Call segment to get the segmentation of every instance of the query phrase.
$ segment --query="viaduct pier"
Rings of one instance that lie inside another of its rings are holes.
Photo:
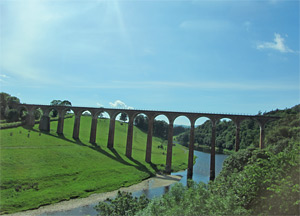
[[[168,138],[166,162],[166,172],[171,174],[172,160],[173,134],[173,124],[176,118],[182,115],[190,120],[190,137],[189,146],[188,169],[188,178],[192,178],[193,172],[194,144],[194,133],[196,120],[202,117],[206,117],[210,120],[212,125],[211,142],[210,176],[210,180],[215,180],[215,155],[216,133],[216,126],[217,122],[224,118],[230,119],[235,123],[236,129],[235,150],[238,151],[240,142],[240,126],[241,122],[247,119],[252,119],[258,122],[260,129],[259,147],[264,149],[265,126],[268,121],[278,119],[278,117],[274,117],[258,115],[245,115],[223,114],[202,113],[186,112],[161,111],[126,109],[101,108],[64,106],[38,105],[34,104],[18,104],[14,107],[20,112],[25,110],[27,113],[25,123],[28,126],[34,126],[35,122],[34,112],[38,109],[42,110],[43,114],[40,121],[39,128],[42,131],[50,132],[50,117],[49,115],[52,110],[56,110],[58,113],[58,119],[57,134],[63,134],[64,124],[64,117],[67,111],[72,110],[75,116],[73,132],[73,139],[79,139],[80,119],[83,112],[90,111],[92,120],[90,135],[90,143],[96,143],[97,119],[101,113],[106,112],[110,118],[110,122],[107,147],[111,149],[114,147],[115,120],[117,115],[121,113],[126,113],[128,117],[128,126],[126,148],[126,156],[131,158],[132,154],[133,130],[135,117],[140,114],[146,115],[148,119],[148,127],[146,148],[145,155],[145,161],[151,164],[152,140],[154,119],[159,115],[165,115],[169,121],[168,132]]]

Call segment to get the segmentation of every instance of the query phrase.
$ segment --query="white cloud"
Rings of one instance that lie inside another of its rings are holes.
[[[127,109],[135,109],[132,107],[128,106],[123,102],[119,100],[116,100],[114,103],[110,102],[109,103],[110,106],[114,108]]]
[[[0,77],[5,78],[10,78],[10,77],[4,74],[0,74]]]
[[[101,103],[97,102],[96,105],[100,107],[104,107]]]
[[[10,78],[10,77],[4,74],[0,74],[0,82],[4,83],[8,83],[7,82],[6,80]]]
[[[295,53],[295,51],[294,51],[287,46],[286,47],[285,41],[283,37],[281,37],[281,35],[275,32],[274,37],[275,35],[274,42],[264,42],[260,43],[257,45],[257,49],[271,49],[279,51],[283,53]]]

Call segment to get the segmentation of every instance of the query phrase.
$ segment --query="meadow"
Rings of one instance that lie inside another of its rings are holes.
[[[165,167],[167,142],[153,136],[152,151],[152,163],[150,164],[145,162],[145,155],[147,135],[134,126],[132,158],[126,158],[125,152],[127,133],[127,124],[116,121],[115,128],[115,134],[114,149],[111,150],[106,147],[108,137],[109,119],[98,119],[97,136],[96,144],[90,144],[89,139],[91,124],[91,117],[82,115],[80,127],[80,140],[74,140],[72,136],[74,121],[74,117],[65,119],[64,128],[64,136],[56,135],[57,121],[51,121],[51,129],[49,133],[40,132],[37,124],[31,129],[24,127],[19,127],[0,130],[0,154],[1,170],[0,182],[1,196],[0,200],[1,214],[6,213],[10,213],[37,208],[40,206],[55,203],[64,200],[88,196],[93,193],[100,193],[115,190],[123,186],[128,186],[139,182],[154,175],[157,172],[163,171]],[[172,169],[175,171],[185,169],[187,166],[188,152],[185,147],[176,144],[173,149]],[[164,148],[158,148],[162,143]]]

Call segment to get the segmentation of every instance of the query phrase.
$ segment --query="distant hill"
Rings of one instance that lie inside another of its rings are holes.
[[[174,127],[181,127],[186,128],[190,128],[190,125],[184,125],[178,124],[174,124]]]
[[[235,138],[236,128],[235,124],[231,121],[220,121],[216,127],[216,147],[223,149],[233,150],[235,145]],[[259,143],[259,127],[258,123],[254,120],[246,120],[241,123],[240,129],[240,148],[243,149],[251,145],[258,147]],[[205,123],[195,128],[195,144],[196,148],[202,146],[211,146],[211,121],[206,121]],[[291,116],[295,116],[290,118],[296,118],[300,111],[300,105],[296,105],[296,106],[282,110],[277,109],[269,112],[264,113],[261,115],[276,116],[284,117]],[[178,136],[176,141],[184,146],[188,146],[189,140],[190,130],[188,129],[183,133]],[[277,126],[279,121],[271,121],[266,126],[266,137],[270,134],[273,129]],[[296,121],[295,124],[300,123]]]

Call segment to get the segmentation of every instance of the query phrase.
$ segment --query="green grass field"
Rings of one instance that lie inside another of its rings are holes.
[[[123,186],[128,186],[139,182],[153,175],[159,170],[164,170],[166,157],[166,140],[164,143],[161,139],[153,137],[152,154],[152,164],[144,163],[147,135],[137,128],[134,128],[132,159],[125,157],[125,151],[127,132],[127,124],[116,121],[115,128],[115,135],[114,150],[110,150],[106,148],[108,135],[109,119],[98,119],[97,136],[96,144],[93,145],[88,142],[90,133],[91,123],[91,118],[82,115],[80,129],[80,141],[76,141],[72,139],[72,134],[74,122],[74,118],[65,119],[64,130],[64,136],[56,135],[57,121],[51,122],[51,129],[50,133],[41,133],[38,129],[38,124],[31,130],[21,127],[0,130],[0,144],[1,174],[0,178],[1,196],[0,201],[1,213],[11,213],[24,210],[36,208],[42,205],[54,203],[72,198],[85,197],[92,193],[112,191]],[[187,168],[188,151],[180,145],[175,145],[173,149],[172,169],[177,170],[181,170]],[[158,148],[162,141],[164,145],[164,149]]]

